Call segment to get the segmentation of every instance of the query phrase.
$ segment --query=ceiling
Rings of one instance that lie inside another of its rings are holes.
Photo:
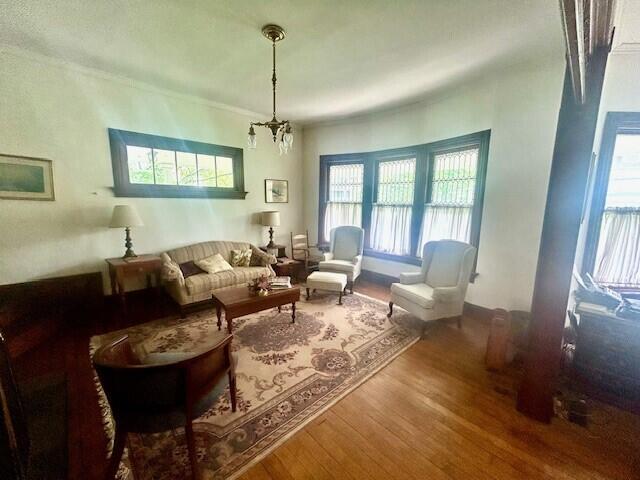
[[[419,100],[449,85],[510,63],[551,56],[562,57],[564,46],[557,0],[138,0],[0,0],[0,42],[104,71],[266,115],[271,112],[271,54],[269,42],[260,34],[265,23],[279,23],[287,32],[286,40],[278,44],[278,117],[306,123],[357,114]]]

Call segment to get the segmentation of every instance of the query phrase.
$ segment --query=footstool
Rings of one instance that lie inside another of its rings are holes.
[[[340,273],[316,271],[311,273],[306,280],[306,286],[307,300],[310,300],[310,291],[312,288],[314,292],[317,289],[339,293],[339,300],[338,304],[342,306],[342,297],[347,284],[347,275]]]

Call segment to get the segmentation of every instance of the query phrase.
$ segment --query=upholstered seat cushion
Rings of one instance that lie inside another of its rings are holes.
[[[391,292],[396,295],[402,297],[415,304],[423,308],[428,309],[432,309],[435,303],[432,297],[433,293],[433,288],[424,283],[419,283],[407,285],[399,283],[393,283],[391,286]]]
[[[319,264],[321,270],[340,272],[350,273],[354,272],[356,266],[353,262],[349,261],[341,260],[327,260],[325,261],[321,261]]]
[[[306,282],[307,288],[316,288],[318,289],[339,292],[343,291],[347,284],[347,275],[339,273],[327,272],[322,271],[320,272],[313,272],[307,277]]]
[[[188,293],[192,295],[221,288],[248,283],[262,275],[270,276],[270,271],[268,267],[237,267],[232,270],[211,274],[200,274],[192,276],[186,279],[185,283]]]

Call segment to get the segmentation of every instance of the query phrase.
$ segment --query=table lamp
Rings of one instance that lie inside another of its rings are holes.
[[[130,233],[130,228],[144,225],[135,208],[129,205],[116,205],[114,207],[111,221],[109,225],[110,228],[125,228],[126,235],[125,242],[126,252],[122,258],[129,258],[137,256],[132,249],[132,243]]]
[[[268,244],[267,243],[267,248],[273,248],[276,246],[273,240],[273,235],[274,231],[272,227],[280,225],[280,216],[278,211],[264,211],[261,215],[261,225],[269,227],[269,236],[270,240]]]

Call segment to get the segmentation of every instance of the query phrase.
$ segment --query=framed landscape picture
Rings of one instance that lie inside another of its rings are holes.
[[[0,154],[0,198],[7,199],[42,200],[54,201],[54,194],[52,164],[51,160],[13,155],[6,155]]]
[[[288,203],[289,199],[288,190],[288,180],[265,179],[265,203]]]

